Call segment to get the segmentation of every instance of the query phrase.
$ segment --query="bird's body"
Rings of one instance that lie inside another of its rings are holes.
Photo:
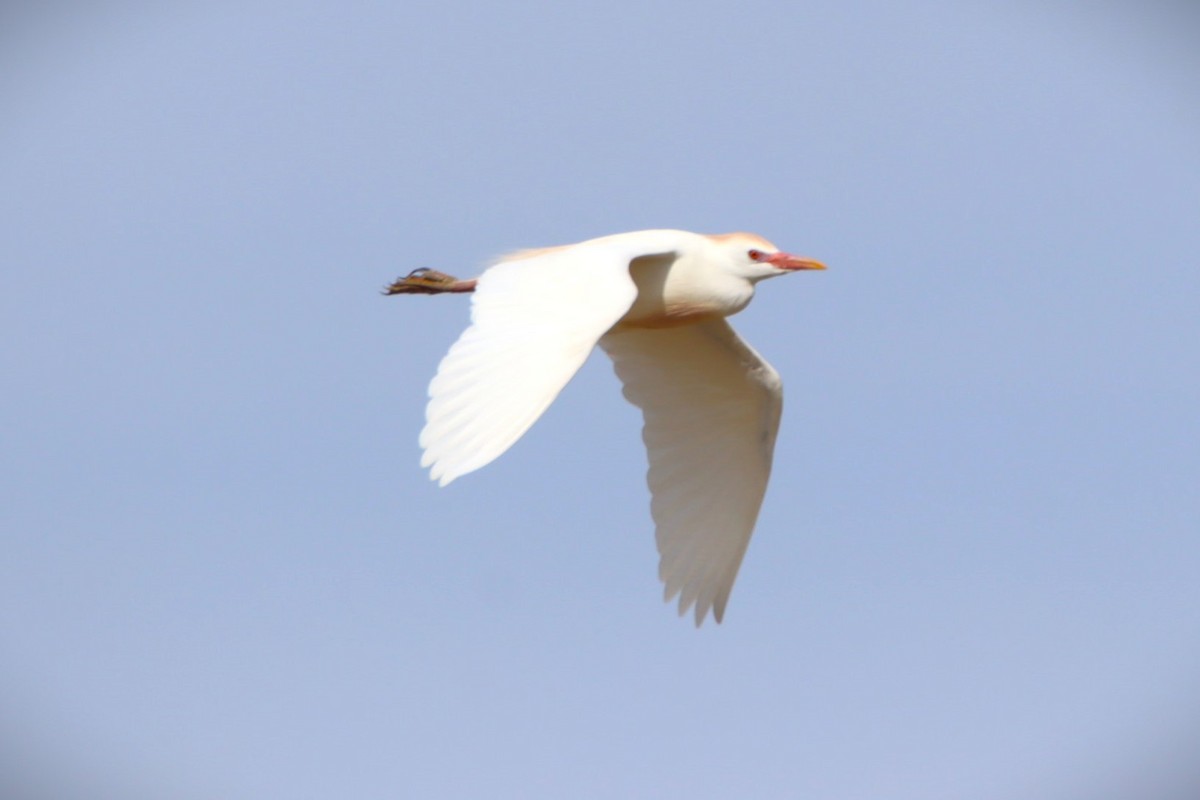
[[[471,283],[432,272],[440,283],[431,284],[425,274],[396,282],[388,293],[473,291],[472,324],[449,350],[431,384],[426,426],[421,433],[422,463],[442,485],[487,464],[508,449],[546,409],[598,343],[612,359],[627,398],[643,410],[652,504],[666,600],[678,594],[680,614],[694,606],[697,625],[710,610],[719,622],[751,534],[766,487],[781,410],[782,390],[778,374],[723,320],[748,305],[758,281],[794,270],[824,268],[817,262],[778,252],[769,241],[748,233],[709,236],[673,230],[649,230],[603,237],[573,245],[520,252],[499,261]]]

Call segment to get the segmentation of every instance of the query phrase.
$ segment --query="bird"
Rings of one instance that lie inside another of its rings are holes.
[[[423,466],[441,487],[484,466],[503,454],[536,422],[597,346],[611,358],[626,399],[641,410],[649,466],[647,476],[665,602],[677,599],[680,617],[692,609],[697,628],[709,613],[720,623],[754,528],[767,487],[782,410],[782,382],[777,371],[733,330],[726,318],[747,307],[760,281],[801,271],[826,269],[821,262],[783,252],[763,237],[745,232],[711,235],[662,229],[613,234],[568,245],[520,251],[496,259],[477,279],[463,280],[429,268],[418,269],[385,288],[384,295],[471,293],[471,323],[447,352],[429,386],[425,424],[419,436]]]

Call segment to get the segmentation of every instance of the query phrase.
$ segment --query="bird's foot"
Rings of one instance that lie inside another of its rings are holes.
[[[474,290],[476,281],[472,280],[461,280],[454,277],[429,268],[420,268],[415,270],[408,275],[398,279],[383,290],[383,295],[390,295],[408,293],[433,294],[451,292],[469,292]]]

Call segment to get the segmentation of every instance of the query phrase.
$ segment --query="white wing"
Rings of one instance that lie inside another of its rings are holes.
[[[698,626],[710,609],[719,623],[753,530],[769,478],[782,405],[782,385],[777,372],[738,336],[723,318],[675,328],[616,330],[599,342],[612,359],[627,398],[642,409],[649,462],[648,481],[666,601],[678,594],[680,615],[693,605]]]
[[[645,253],[630,244],[592,242],[534,253],[495,265],[480,276],[472,301],[472,324],[449,350],[430,386],[425,426],[418,441],[424,450],[421,465],[431,468],[431,477],[443,485],[492,461],[509,448],[533,424],[582,365],[600,337],[630,308],[637,292],[629,272],[630,260]]]

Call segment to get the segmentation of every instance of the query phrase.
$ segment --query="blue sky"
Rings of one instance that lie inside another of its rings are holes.
[[[0,653],[0,741],[26,783],[94,796],[354,798],[1117,798],[1173,781],[1197,748],[1200,579],[1200,19],[1186,3],[638,3],[249,3],[52,6],[9,20],[0,65],[0,251],[5,267],[0,302]],[[428,379],[468,318],[465,298],[380,298],[378,288],[418,265],[472,276],[497,253],[648,227],[754,231],[831,269],[768,283],[734,325],[784,375],[786,401],[772,485],[723,625],[696,629],[660,601],[637,412],[623,401],[606,359],[594,357],[525,439],[491,466],[439,491],[419,469],[416,442]]]

